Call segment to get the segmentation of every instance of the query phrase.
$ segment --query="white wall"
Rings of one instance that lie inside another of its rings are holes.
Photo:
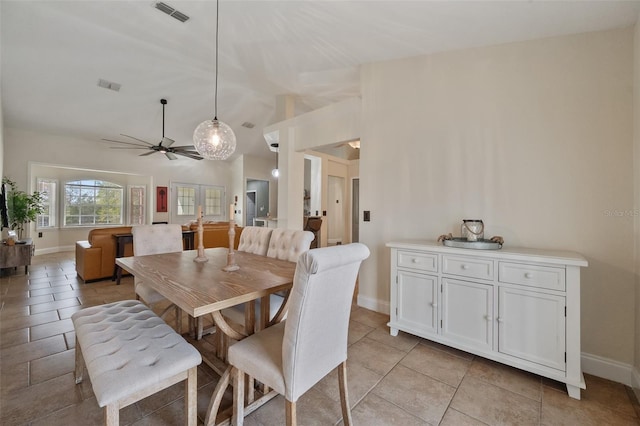
[[[360,172],[360,209],[371,211],[371,222],[360,222],[360,238],[373,252],[360,271],[360,301],[383,309],[389,300],[389,250],[383,245],[388,241],[409,238],[436,239],[439,234],[451,232],[458,235],[462,218],[483,218],[487,236],[502,235],[507,246],[566,249],[582,253],[591,264],[582,274],[582,351],[628,364],[633,362],[634,345],[633,130],[633,30],[625,29],[561,37],[431,55],[364,66],[361,73],[362,121]]]

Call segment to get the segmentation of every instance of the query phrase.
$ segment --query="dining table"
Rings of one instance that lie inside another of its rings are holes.
[[[296,263],[240,251],[234,251],[235,262],[240,268],[229,272],[222,269],[228,264],[228,248],[209,248],[204,250],[207,261],[193,261],[198,255],[197,250],[186,250],[181,252],[116,258],[117,264],[152,288],[195,320],[211,314],[216,328],[216,333],[223,333],[225,338],[217,341],[239,340],[253,333],[255,329],[259,330],[280,321],[285,314],[286,301],[274,317],[270,318],[270,295],[277,292],[286,292],[292,288]],[[225,354],[219,351],[215,354],[203,353],[203,361],[221,376],[210,401],[204,425],[229,424],[230,409],[218,414],[224,393],[231,381],[231,368],[225,361]],[[242,331],[228,323],[221,310],[245,303],[245,323]],[[265,388],[259,398],[255,398],[253,387],[247,392],[245,414],[250,413],[277,395]],[[260,299],[259,316],[255,319],[255,302]],[[180,333],[182,326],[179,320],[178,326]]]

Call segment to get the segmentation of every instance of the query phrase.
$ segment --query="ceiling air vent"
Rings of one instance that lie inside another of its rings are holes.
[[[99,79],[97,86],[118,92],[121,88],[121,84],[116,83],[108,81],[103,79]]]
[[[255,127],[255,124],[250,122],[245,122],[240,126],[250,129]]]
[[[184,22],[191,18],[186,15],[163,2],[155,2],[154,5],[155,8],[182,22]]]

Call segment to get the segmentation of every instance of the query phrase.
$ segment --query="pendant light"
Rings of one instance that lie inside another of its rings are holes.
[[[275,148],[276,156],[276,167],[271,171],[272,175],[274,178],[278,178],[279,177],[278,160],[279,144],[277,143],[272,143],[270,146],[273,148]]]
[[[217,104],[218,64],[219,0],[216,0],[216,28],[215,45],[216,49],[215,56],[215,111],[213,120],[207,120],[203,122],[195,129],[193,137],[194,145],[199,154],[205,159],[214,160],[226,160],[233,154],[236,148],[236,137],[231,127],[217,118]]]

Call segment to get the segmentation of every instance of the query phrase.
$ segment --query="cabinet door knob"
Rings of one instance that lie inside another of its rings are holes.
[[[437,303],[433,302],[435,303],[431,303],[431,305],[433,308],[437,308],[438,304],[437,306]]]
[[[524,274],[525,278],[532,278],[533,276],[534,275],[530,272],[527,272]]]
[[[497,320],[500,324],[501,323],[504,321],[503,318],[499,317],[498,316]]]
[[[486,315],[485,317],[487,321],[492,321],[493,319],[491,315]]]
[[[462,264],[461,267],[461,269],[466,270],[470,267],[469,266],[465,264]]]

